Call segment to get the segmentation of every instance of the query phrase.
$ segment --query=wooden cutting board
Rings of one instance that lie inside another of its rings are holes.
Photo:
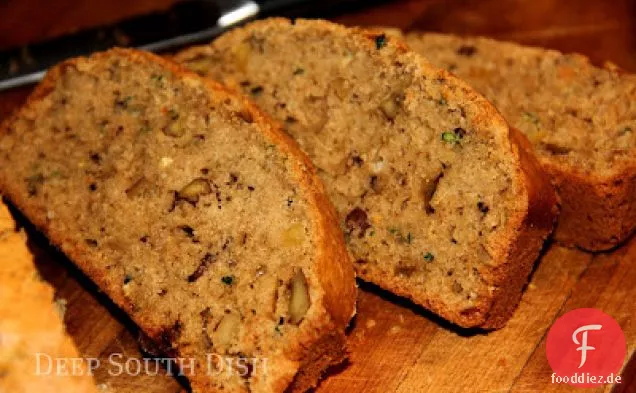
[[[365,283],[360,284],[358,314],[349,332],[350,362],[333,370],[315,392],[324,393],[496,392],[558,392],[581,391],[566,385],[551,384],[551,371],[545,355],[546,332],[557,317],[574,308],[592,307],[603,310],[619,322],[627,339],[627,357],[621,372],[622,384],[587,390],[587,392],[636,392],[636,243],[635,239],[614,252],[595,256],[555,245],[549,246],[533,274],[518,310],[504,329],[488,333],[457,329],[417,306]],[[123,358],[141,359],[135,326],[62,255],[49,246],[42,236],[32,232],[29,245],[36,257],[36,264],[45,279],[57,289],[57,297],[66,303],[65,322],[83,357],[98,357],[105,365],[112,353],[123,354]],[[112,393],[136,393],[140,392],[175,393],[184,390],[179,382],[162,371],[156,376],[108,375],[112,368],[102,367],[95,372],[96,382]]]

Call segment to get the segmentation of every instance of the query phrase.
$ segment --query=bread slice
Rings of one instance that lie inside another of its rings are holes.
[[[518,137],[485,99],[447,72],[434,67],[384,34],[370,34],[322,21],[272,19],[254,23],[228,33],[208,45],[185,50],[175,58],[192,69],[241,90],[282,123],[313,160],[340,215],[340,221],[360,277],[400,295],[405,296],[463,327],[501,328],[517,304],[532,265],[553,224],[555,195],[545,178],[517,143]]]
[[[54,289],[41,279],[33,263],[33,257],[27,248],[25,233],[16,230],[16,226],[6,206],[0,200],[0,255],[2,259],[0,266],[0,392],[29,393],[35,392],[50,393],[66,392],[71,393],[92,393],[97,391],[85,363],[77,363],[77,367],[72,373],[56,372],[51,359],[59,358],[66,359],[79,358],[79,354],[70,337],[66,334],[62,320],[54,301]]]
[[[355,277],[334,212],[308,159],[290,138],[245,100],[163,58],[137,51],[119,49],[68,61],[53,69],[19,112],[0,129],[0,187],[35,224],[118,304],[168,356],[178,356],[195,392],[265,392],[302,391],[315,384],[323,369],[344,359],[344,331],[355,309]]]
[[[406,35],[406,41],[413,50],[427,57],[433,64],[446,68],[469,83],[493,102],[511,124],[521,130],[529,138],[542,165],[550,175],[562,200],[561,213],[555,234],[557,240],[567,245],[575,245],[588,250],[604,250],[617,246],[635,232],[636,224],[636,76],[624,73],[614,67],[596,68],[584,56],[502,42],[489,39],[414,32]]]

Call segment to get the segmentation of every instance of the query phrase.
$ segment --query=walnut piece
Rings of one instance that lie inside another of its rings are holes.
[[[215,346],[226,346],[230,345],[236,336],[241,322],[240,315],[233,313],[228,313],[230,314],[225,314],[219,323],[213,335],[213,342]]]
[[[291,280],[291,295],[289,303],[289,322],[298,325],[305,316],[310,306],[310,301],[306,278],[302,271],[300,269]]]
[[[178,198],[185,200],[189,202],[194,203],[198,202],[200,196],[210,194],[212,190],[210,184],[207,179],[201,178],[196,178],[184,187],[178,192]]]

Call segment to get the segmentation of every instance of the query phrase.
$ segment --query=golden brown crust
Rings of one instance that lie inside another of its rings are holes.
[[[462,327],[477,327],[485,329],[497,329],[503,327],[512,315],[520,300],[523,288],[545,241],[552,231],[558,216],[558,199],[549,179],[532,153],[532,149],[526,137],[516,129],[510,127],[510,139],[514,152],[518,155],[523,185],[526,191],[527,213],[516,218],[518,222],[516,231],[510,234],[498,251],[503,263],[497,266],[495,270],[484,270],[480,272],[493,289],[490,297],[479,303],[472,309],[462,312],[450,308],[444,303],[435,299],[429,299],[424,306]],[[409,288],[394,286],[391,290],[399,295],[415,300]],[[390,283],[378,283],[384,285]]]
[[[70,337],[66,335],[60,316],[56,311],[54,303],[54,290],[45,282],[40,279],[26,244],[26,237],[24,233],[15,231],[15,223],[10,215],[6,206],[0,201],[0,252],[3,262],[0,267],[0,335],[5,340],[0,347],[0,391],[16,393],[25,392],[67,392],[72,393],[97,392],[84,362],[72,375],[57,375],[53,372],[36,374],[37,355],[60,358],[78,358],[79,354]]]
[[[549,177],[545,174],[533,153],[531,145],[525,136],[515,128],[510,127],[510,139],[518,153],[524,180],[524,186],[527,191],[527,214],[524,218],[507,253],[506,263],[498,266],[493,273],[493,282],[497,283],[493,296],[493,300],[487,312],[486,317],[480,326],[484,328],[498,328],[503,327],[518,305],[523,287],[540,252],[542,245],[551,232],[558,216],[558,201],[555,192],[550,183]]]
[[[216,82],[202,78],[175,63],[149,53],[126,49],[114,49],[107,52],[95,54],[92,59],[111,56],[123,56],[134,62],[154,62],[181,77],[203,81],[210,94],[230,96],[242,103],[264,135],[275,144],[284,153],[294,158],[294,172],[300,191],[307,200],[316,231],[314,241],[319,250],[316,259],[316,266],[324,293],[324,308],[328,313],[313,324],[304,323],[299,334],[299,345],[295,346],[297,353],[287,353],[288,357],[294,359],[308,358],[311,345],[315,340],[334,334],[343,334],[354,312],[356,296],[354,272],[347,254],[342,233],[338,227],[333,207],[326,197],[321,183],[317,180],[314,168],[308,158],[291,138],[281,131],[277,125],[246,99],[233,94]],[[163,326],[157,326],[152,320],[144,320],[140,314],[130,313],[132,307],[124,296],[120,285],[109,282],[103,273],[89,263],[88,249],[83,244],[75,244],[62,233],[51,231],[40,207],[22,197],[16,185],[10,184],[0,175],[0,182],[6,194],[54,244],[58,245],[98,286],[105,289],[117,288],[107,292],[113,301],[129,313],[151,339],[159,339]],[[65,62],[51,69],[29,98],[21,110],[26,111],[32,110],[33,105],[52,91],[57,80],[67,67],[76,67],[87,59],[77,58]],[[0,136],[5,133],[11,122],[11,117],[0,126]],[[205,386],[205,383],[198,383],[198,377],[193,380],[193,386]],[[281,391],[290,381],[273,385],[279,386]]]
[[[494,259],[498,265],[496,269],[484,273],[484,287],[491,287],[491,291],[478,300],[475,307],[463,313],[458,307],[453,308],[439,297],[422,294],[389,274],[377,274],[372,277],[361,276],[397,294],[409,298],[461,326],[470,327],[480,326],[488,328],[501,327],[518,303],[523,285],[540,250],[542,242],[548,235],[552,228],[555,215],[555,200],[554,191],[533,158],[517,146],[517,136],[509,136],[509,127],[495,108],[469,86],[444,70],[439,70],[406,49],[399,40],[388,39],[383,45],[391,49],[392,60],[415,66],[428,78],[445,81],[444,96],[470,103],[463,108],[478,130],[489,130],[496,146],[514,156],[520,190],[520,204],[526,204],[509,219],[507,234],[496,241]],[[182,62],[209,56],[216,62],[224,61],[214,48],[233,47],[253,30],[266,34],[270,31],[291,24],[287,19],[275,18],[256,22],[243,28],[233,30],[209,45],[190,48],[176,55],[175,59]],[[311,21],[297,20],[295,29],[315,28],[318,35],[329,32],[350,37],[364,47],[373,48],[371,56],[384,56],[375,51],[379,32],[348,28],[323,21]]]
[[[285,393],[302,393],[312,388],[316,387],[318,382],[325,371],[332,365],[338,364],[345,360],[346,356],[346,338],[343,333],[334,331],[318,340],[314,343],[306,353],[307,355],[302,359],[300,370]]]
[[[562,203],[561,214],[555,230],[554,236],[557,241],[567,246],[576,246],[589,251],[599,251],[612,249],[627,240],[636,230],[636,168],[626,168],[623,172],[608,178],[602,178],[594,176],[584,176],[544,162],[543,167],[550,174],[553,183],[561,199],[567,203]]]
[[[574,140],[588,141],[583,148],[588,150],[590,144],[606,147],[596,150],[607,157],[612,150],[611,140],[618,138],[608,130],[634,121],[633,113],[623,103],[634,99],[634,76],[626,73],[613,64],[607,64],[601,69],[594,66],[587,57],[577,54],[564,54],[553,50],[526,46],[479,37],[461,37],[432,33],[413,32],[401,37],[416,50],[439,66],[452,66],[460,77],[464,77],[496,102],[500,96],[499,105],[512,123],[519,108],[544,108],[545,101],[531,96],[535,85],[519,80],[525,77],[534,81],[544,67],[550,72],[562,65],[561,78],[569,83],[562,85],[547,73],[546,92],[551,88],[566,96],[569,88],[582,90],[591,79],[603,88],[601,80],[610,80],[616,84],[597,94],[588,90],[580,97],[567,100],[572,114],[587,113],[590,130],[579,129],[571,124],[567,126],[566,119],[575,115],[557,113],[557,129],[553,128],[544,131],[549,138],[558,131],[570,133]],[[604,164],[607,159],[598,154],[592,156],[576,155],[578,161],[542,151],[538,143],[537,155],[544,169],[549,175],[563,203],[555,234],[555,240],[567,246],[576,246],[591,251],[607,250],[620,245],[636,231],[636,169],[633,158],[635,145],[631,144],[625,148],[633,154],[625,159]],[[529,95],[527,102],[517,101],[512,98]],[[519,64],[534,64],[528,72]],[[586,76],[571,80],[569,76],[578,74]],[[471,48],[472,51],[461,53],[460,48]],[[564,100],[561,95],[549,99]],[[510,67],[512,75],[505,72],[506,67]],[[597,110],[599,103],[606,105]],[[503,62],[510,61],[510,66]],[[392,33],[401,36],[399,32]]]

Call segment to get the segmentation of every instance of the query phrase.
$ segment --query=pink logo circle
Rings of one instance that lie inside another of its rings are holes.
[[[549,330],[546,345],[546,353],[548,361],[554,373],[552,377],[554,383],[565,383],[579,387],[590,387],[617,382],[616,377],[623,363],[626,353],[626,343],[624,335],[620,326],[611,316],[599,310],[591,308],[583,308],[570,311],[559,318]]]

